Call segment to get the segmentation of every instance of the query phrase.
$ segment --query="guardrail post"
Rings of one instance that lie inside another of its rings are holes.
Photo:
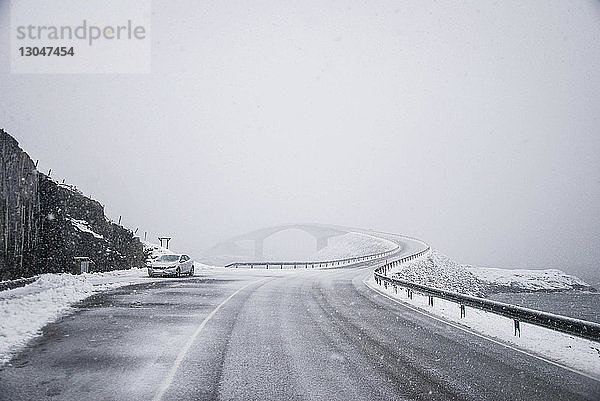
[[[430,295],[429,297],[428,295],[428,305],[433,307],[434,305],[434,297]]]
[[[398,292],[397,285],[395,284],[393,285],[395,293],[397,294]]]
[[[266,269],[269,269],[269,265],[267,262],[266,267]]]
[[[384,288],[387,289],[388,283],[387,281],[384,281]]]
[[[407,288],[407,295],[409,299],[412,299],[413,297],[413,291],[409,288]]]
[[[514,319],[514,335],[520,337],[521,335],[520,322],[518,319]]]
[[[465,317],[466,316],[466,312],[465,307],[462,303],[460,306],[460,317],[461,319]]]

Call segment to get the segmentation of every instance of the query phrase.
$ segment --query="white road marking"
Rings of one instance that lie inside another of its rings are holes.
[[[156,401],[160,401],[171,385],[176,373],[189,350],[202,330],[214,315],[230,300],[237,294],[250,285],[256,282],[252,282],[240,288],[233,293],[223,301],[202,321],[193,334],[188,340],[184,347],[180,351],[175,361],[168,374],[161,384],[153,400]]]
[[[460,325],[451,322],[427,312],[412,306],[386,293],[370,282],[369,281],[370,275],[367,275],[363,281],[365,285],[388,298],[389,299],[401,305],[418,313],[438,321],[449,325],[458,329],[494,343],[505,347],[550,364],[593,380],[600,382],[600,378],[595,377],[556,362],[520,349],[486,336]]]

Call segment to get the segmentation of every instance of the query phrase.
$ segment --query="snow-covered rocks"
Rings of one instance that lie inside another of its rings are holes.
[[[582,290],[589,290],[590,286],[586,282],[575,276],[566,274],[560,270],[553,269],[537,270],[530,270],[490,268],[484,268],[467,266],[467,270],[471,272],[493,292],[512,292],[535,291],[547,291]]]
[[[396,267],[392,272],[397,278],[433,287],[475,296],[483,296],[485,290],[481,282],[466,266],[459,264],[438,251],[433,250],[426,256]]]
[[[577,277],[566,274],[559,270],[515,270],[492,268],[483,268],[460,264],[449,258],[435,249],[428,256],[405,264],[396,268],[391,272],[398,278],[433,287],[475,296],[484,296],[500,292],[562,291],[567,290],[590,290],[591,288],[587,283]]]
[[[80,220],[68,217],[67,219],[71,222],[72,225],[80,231],[82,232],[91,234],[94,237],[98,239],[103,239],[105,238],[101,235],[93,231],[90,227],[88,222],[84,220]]]

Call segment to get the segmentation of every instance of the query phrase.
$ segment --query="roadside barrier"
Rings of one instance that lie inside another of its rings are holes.
[[[515,336],[520,336],[523,322],[550,329],[587,339],[600,342],[600,324],[508,304],[482,298],[436,288],[388,276],[388,272],[393,268],[425,256],[431,252],[430,246],[421,240],[414,238],[391,233],[377,233],[369,232],[370,235],[376,234],[380,237],[397,243],[397,247],[389,251],[349,258],[325,261],[274,261],[252,262],[237,262],[224,266],[230,268],[251,268],[278,269],[291,268],[295,269],[308,268],[347,266],[366,261],[386,259],[384,264],[374,270],[375,283],[387,289],[389,285],[394,288],[394,292],[398,295],[399,289],[405,290],[407,299],[413,299],[414,293],[419,293],[427,297],[429,307],[434,307],[435,298],[446,300],[457,304],[457,308],[460,318],[466,317],[468,307],[492,313],[512,319]],[[416,242],[421,245],[423,249],[408,255],[395,259],[394,257],[402,250],[398,241],[403,239]]]
[[[457,304],[461,319],[466,317],[466,306],[513,319],[514,335],[521,336],[521,322],[528,323],[584,338],[595,341],[600,341],[600,324],[517,306],[477,297],[467,295],[423,285],[400,279],[387,276],[388,272],[391,268],[418,258],[429,252],[431,248],[427,247],[427,249],[394,261],[388,262],[377,268],[374,273],[376,283],[385,288],[392,286],[397,294],[399,288],[406,289],[407,298],[412,299],[414,291],[428,297],[428,306],[433,307],[435,298],[443,299]]]
[[[400,245],[389,251],[366,255],[348,258],[324,261],[272,261],[250,262],[237,262],[226,265],[227,268],[246,268],[283,269],[284,267],[296,269],[305,268],[341,267],[365,261],[380,259],[386,257],[392,256],[400,251]]]
[[[34,282],[39,279],[39,275],[31,277],[18,279],[5,281],[0,282],[0,291],[22,287],[28,284],[30,284]]]

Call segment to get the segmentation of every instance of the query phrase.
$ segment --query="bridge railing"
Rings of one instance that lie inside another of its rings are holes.
[[[255,268],[276,269],[291,268],[295,269],[300,268],[314,268],[335,267],[349,265],[365,261],[375,260],[394,255],[400,251],[400,245],[397,245],[396,247],[390,250],[371,254],[347,258],[321,261],[272,261],[250,262],[236,262],[226,265],[227,268]]]
[[[374,273],[376,284],[386,287],[392,286],[397,294],[399,287],[405,289],[407,298],[412,299],[413,291],[428,296],[428,305],[433,307],[435,298],[443,299],[457,304],[461,319],[465,316],[467,306],[513,319],[515,336],[521,334],[521,322],[528,323],[595,341],[600,341],[600,324],[526,308],[468,295],[432,287],[388,276],[389,269],[422,256],[431,251],[428,245],[426,250],[396,260],[390,261],[377,268]]]

